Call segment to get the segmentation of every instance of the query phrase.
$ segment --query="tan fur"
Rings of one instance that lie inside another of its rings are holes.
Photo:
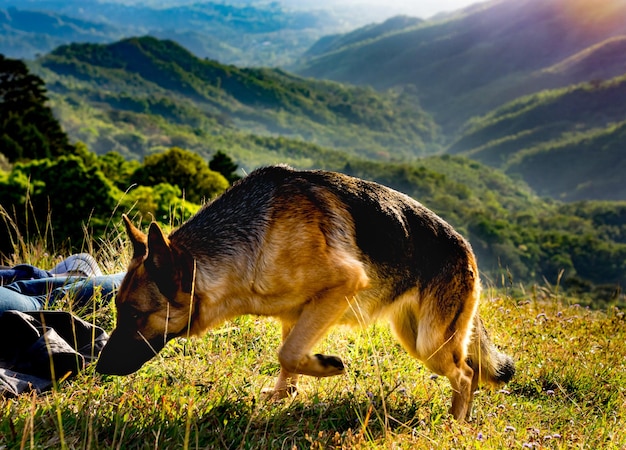
[[[322,377],[344,373],[343,363],[336,356],[312,355],[311,350],[334,324],[364,325],[381,317],[390,321],[394,334],[407,351],[434,372],[449,377],[453,392],[451,414],[459,420],[469,416],[474,390],[480,381],[497,383],[512,376],[512,362],[489,343],[476,312],[480,295],[478,269],[469,245],[440,219],[410,198],[381,186],[336,174],[321,172],[297,172],[283,167],[261,170],[242,182],[167,238],[154,222],[146,236],[124,217],[134,256],[116,299],[118,323],[97,365],[100,372],[124,374],[136,370],[173,336],[198,335],[228,319],[245,314],[277,317],[282,325],[283,342],[278,354],[281,370],[272,393],[277,399],[294,393],[299,375]],[[411,264],[396,263],[394,249],[365,240],[379,231],[360,221],[363,216],[381,230],[381,237],[398,246],[397,259]],[[427,254],[419,253],[433,247],[432,268]],[[126,360],[118,359],[123,348],[129,356]],[[246,233],[227,227],[244,226]],[[266,202],[256,199],[268,191]],[[489,364],[481,365],[481,351]],[[415,240],[415,248],[403,244]]]

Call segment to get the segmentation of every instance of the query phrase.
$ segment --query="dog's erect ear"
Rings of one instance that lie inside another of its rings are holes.
[[[167,238],[163,233],[157,222],[152,222],[149,228],[148,235],[148,260],[150,260],[152,266],[158,270],[171,269],[173,262],[173,255]]]
[[[148,232],[148,255],[144,263],[145,268],[155,281],[161,291],[170,301],[174,299],[176,292],[180,286],[177,280],[179,276],[178,269],[175,264],[177,259],[167,237],[163,233],[157,222],[152,222]]]
[[[171,301],[176,303],[175,297],[177,291],[191,293],[194,273],[194,260],[188,252],[171,245],[169,240],[163,233],[161,229],[155,221],[150,226],[148,233],[148,255],[144,263],[144,267],[155,281],[162,293]]]
[[[145,257],[148,249],[147,244],[147,236],[132,224],[126,213],[121,216],[125,223],[127,234],[132,244],[133,248],[133,259]]]

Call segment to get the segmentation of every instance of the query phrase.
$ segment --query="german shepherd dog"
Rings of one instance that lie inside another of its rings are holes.
[[[480,292],[479,272],[471,247],[450,225],[412,198],[376,183],[328,171],[298,171],[283,165],[258,169],[240,181],[166,237],[154,221],[145,235],[124,216],[125,225],[133,248],[132,260],[116,297],[117,324],[95,367],[99,373],[125,375],[136,371],[174,337],[199,334],[235,316],[247,314],[276,317],[282,324],[282,342],[278,355],[281,369],[271,397],[282,398],[294,394],[299,375],[323,377],[344,374],[344,363],[336,356],[310,353],[312,348],[334,324],[362,325],[379,318],[389,319],[394,334],[405,349],[434,372],[449,378],[453,392],[450,414],[463,421],[469,414],[478,382],[499,386],[514,376],[514,361],[494,348],[477,314]]]

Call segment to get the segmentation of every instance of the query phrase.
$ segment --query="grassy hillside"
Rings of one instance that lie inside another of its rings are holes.
[[[135,122],[165,120],[199,134],[219,135],[237,129],[264,135],[283,135],[378,159],[398,159],[431,153],[439,149],[437,129],[430,117],[423,112],[410,92],[397,92],[378,93],[370,88],[354,88],[334,83],[302,79],[279,70],[263,69],[241,69],[197,58],[174,42],[145,37],[125,40],[109,45],[76,44],[62,47],[39,59],[34,67],[46,81],[51,92],[60,94],[70,108],[57,108],[64,113],[60,117],[72,136],[91,144],[89,136],[73,134],[72,122],[84,122],[83,117],[72,117],[71,109],[96,107],[106,113],[112,110],[135,117]],[[118,143],[112,143],[107,149],[105,145],[95,147],[96,152],[114,149]],[[150,151],[150,147],[143,145],[138,155]],[[127,153],[137,153],[132,149],[127,149]]]
[[[597,76],[596,69],[582,73],[571,72],[576,78],[540,76],[541,83],[527,83],[529,78],[609,39],[626,35],[626,4],[621,0],[607,0],[600,5],[578,0],[524,0],[520,1],[492,1],[458,14],[428,21],[418,26],[346,46],[337,46],[303,61],[298,71],[305,75],[384,88],[410,83],[416,85],[423,106],[433,114],[446,131],[453,131],[470,117],[484,113],[519,96],[533,92],[528,89],[565,86],[573,82],[589,81]],[[608,46],[603,49],[611,52],[613,60],[622,61],[619,46]],[[613,77],[618,73],[609,72]]]
[[[626,168],[626,149],[623,145],[626,141],[626,120],[598,130],[570,135],[559,140],[544,142],[518,152],[504,167],[510,173],[519,174],[541,195],[561,199],[565,201],[594,199],[621,200],[626,198],[626,186],[624,186],[624,175]]]
[[[604,82],[585,83],[562,89],[545,91],[516,100],[482,117],[471,119],[461,137],[448,148],[448,152],[463,154],[487,164],[502,168],[511,174],[521,175],[538,194],[568,200],[595,199],[625,199],[622,186],[621,163],[625,154],[623,143],[623,121],[626,117],[626,75]]]
[[[575,304],[577,299],[562,297],[555,286],[545,285],[533,292],[512,294],[487,288],[480,311],[495,342],[516,359],[517,375],[503,390],[479,390],[475,398],[473,420],[461,425],[446,415],[451,392],[448,381],[431,373],[407,355],[391,337],[387,325],[380,324],[362,331],[336,330],[320,345],[319,351],[340,355],[346,363],[347,375],[322,379],[303,377],[297,398],[276,403],[266,401],[260,391],[271,386],[279,368],[275,355],[281,336],[277,322],[247,316],[230,322],[199,339],[176,339],[137,373],[126,377],[99,376],[91,367],[72,380],[60,383],[57,388],[45,395],[23,395],[14,399],[0,398],[0,439],[7,448],[171,449],[186,448],[325,448],[329,449],[414,448],[456,449],[461,448],[595,448],[618,449],[626,446],[626,434],[622,425],[626,422],[625,313],[616,309],[595,313]],[[110,331],[112,314],[109,305],[82,315]],[[115,255],[110,271],[119,269],[119,254]],[[71,300],[61,308],[71,310]]]

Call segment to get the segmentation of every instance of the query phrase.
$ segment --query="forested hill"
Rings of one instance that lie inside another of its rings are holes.
[[[566,204],[539,199],[520,181],[507,177],[504,173],[463,157],[446,155],[399,162],[359,157],[296,139],[273,136],[263,136],[199,120],[192,126],[149,111],[154,105],[147,100],[143,107],[120,109],[113,104],[86,98],[83,94],[95,95],[91,82],[50,72],[50,83],[58,85],[51,102],[66,129],[73,130],[73,142],[81,132],[85,143],[66,149],[62,140],[53,142],[46,131],[51,111],[39,108],[40,116],[34,116],[29,102],[8,102],[8,98],[26,98],[30,88],[42,93],[43,82],[27,74],[22,62],[6,61],[2,69],[13,76],[2,77],[3,89],[16,91],[10,96],[4,95],[0,119],[5,135],[3,142],[18,151],[5,155],[3,168],[0,172],[0,192],[5,210],[34,216],[24,221],[24,236],[38,236],[37,224],[50,223],[56,242],[79,247],[87,225],[98,242],[112,221],[110,211],[139,210],[143,216],[167,220],[169,208],[185,192],[184,199],[206,195],[192,191],[203,183],[195,177],[204,160],[215,161],[218,155],[230,155],[246,171],[262,164],[286,162],[301,168],[327,168],[381,182],[413,196],[451,223],[469,239],[479,258],[481,270],[489,285],[508,286],[533,283],[564,286],[575,291],[582,301],[600,305],[625,300],[615,287],[626,282],[626,202],[590,202]],[[125,151],[144,156],[143,164],[125,159],[119,154],[123,144]],[[41,155],[36,150],[46,144],[47,140],[51,152]],[[192,210],[191,205],[181,204],[181,214]],[[0,234],[10,245],[13,233]],[[189,110],[172,108],[182,118]],[[153,97],[160,109],[170,105]],[[136,88],[143,86],[143,78],[136,76]],[[109,90],[103,78],[100,95]],[[226,174],[231,174],[235,167],[228,163]],[[40,96],[40,107],[46,96]]]
[[[169,121],[201,129],[211,128],[213,133],[230,128],[265,134],[290,136],[370,157],[382,159],[399,159],[432,153],[439,150],[437,128],[428,114],[424,113],[413,95],[408,90],[380,93],[370,88],[351,87],[335,83],[300,78],[277,69],[242,69],[198,58],[173,41],[145,37],[126,39],[109,45],[93,44],[74,44],[60,47],[37,61],[36,66],[48,83],[51,92],[63,94],[65,100],[74,98],[74,104],[87,103],[99,108],[161,116]],[[98,153],[112,148],[97,148]]]
[[[568,201],[586,199],[609,199],[618,200],[626,198],[626,187],[623,182],[626,160],[626,75],[604,82],[586,83],[556,90],[545,91],[515,100],[482,117],[472,119],[467,125],[460,138],[449,147],[449,153],[460,153],[513,174],[521,175],[539,194]]]
[[[316,52],[303,60],[296,71],[304,75],[384,88],[407,84],[416,85],[422,104],[448,132],[453,132],[472,116],[481,115],[506,102],[541,89],[561,87],[574,83],[611,78],[624,73],[623,46],[613,40],[626,34],[626,2],[622,0],[606,0],[599,2],[584,0],[498,0],[479,4],[457,14],[411,26],[399,25],[396,32],[345,44],[336,38],[337,46],[327,46],[323,54]],[[603,65],[590,64],[594,51],[598,59],[602,56]]]
[[[496,0],[478,4],[456,13],[425,21],[392,20],[318,42],[303,58],[295,70],[303,75],[373,86],[379,89],[411,85],[424,109],[432,115],[445,137],[445,152],[464,155],[521,177],[540,195],[565,200],[626,200],[623,177],[626,148],[623,143],[626,121],[626,0],[606,0],[599,2],[580,0]]]

